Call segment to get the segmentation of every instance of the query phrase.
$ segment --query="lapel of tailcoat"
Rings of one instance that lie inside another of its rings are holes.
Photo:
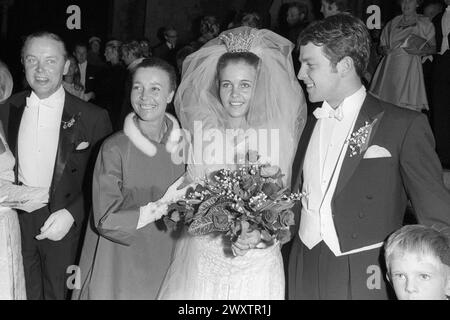
[[[375,122],[369,137],[367,147],[370,147],[379,125],[384,112],[376,99],[368,92],[366,98],[362,106],[354,126],[353,133],[356,132],[366,124]],[[355,172],[364,155],[365,150],[351,157],[350,155],[351,151],[350,148],[347,148],[345,158],[342,165],[334,194],[334,198],[341,192]]]
[[[67,162],[69,156],[75,148],[75,134],[79,131],[80,121],[80,115],[74,107],[70,100],[71,100],[71,96],[66,92],[62,117],[61,121],[60,132],[55,164],[52,181],[50,196],[50,203],[52,203],[58,185],[63,175]],[[64,123],[69,123],[73,118],[75,121],[72,126],[64,126]]]

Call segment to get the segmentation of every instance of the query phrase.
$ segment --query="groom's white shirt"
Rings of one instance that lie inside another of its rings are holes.
[[[380,247],[382,243],[344,253],[341,252],[338,237],[334,224],[331,203],[348,146],[347,140],[353,131],[359,112],[366,97],[366,91],[363,85],[358,91],[344,100],[341,105],[344,118],[340,121],[333,117],[319,119],[314,129],[305,157],[303,172],[304,178],[302,192],[307,194],[302,200],[302,207],[299,237],[310,250],[323,240],[333,253],[338,256],[364,251]],[[325,101],[322,106],[326,111],[332,107]]]
[[[46,99],[39,99],[34,92],[26,99],[27,105],[24,110],[20,126],[18,139],[19,177],[19,181],[29,186],[49,188],[52,182],[59,139],[61,122],[65,98],[65,92],[62,85],[56,92]]]

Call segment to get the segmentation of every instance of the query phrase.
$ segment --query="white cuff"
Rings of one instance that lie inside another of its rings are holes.
[[[145,206],[141,207],[140,208],[140,213],[138,222],[137,226],[137,230],[142,228],[149,224],[158,220],[162,217],[167,214],[168,206],[166,202],[156,201],[158,202],[151,202]]]

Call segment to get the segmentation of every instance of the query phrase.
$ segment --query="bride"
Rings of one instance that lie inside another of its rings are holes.
[[[26,294],[24,272],[21,248],[21,239],[19,222],[17,212],[8,205],[3,202],[5,196],[2,191],[0,194],[0,300],[26,300]],[[14,169],[15,161],[14,156],[7,144],[4,129],[0,120],[0,187],[7,185],[12,185],[14,181]],[[10,96],[13,85],[12,77],[6,65],[0,61],[0,108],[2,107],[2,103]]]
[[[212,171],[222,168],[235,168],[237,164],[245,164],[247,151],[256,151],[264,160],[280,167],[285,175],[283,181],[287,187],[290,183],[291,166],[300,134],[305,124],[306,105],[303,93],[295,77],[291,57],[292,43],[271,31],[242,27],[224,32],[187,58],[183,66],[183,78],[175,99],[175,106],[182,125],[193,137],[188,175],[190,179],[197,181]],[[224,299],[233,300],[242,299],[261,300],[284,299],[285,285],[283,264],[279,242],[267,248],[259,242],[259,233],[255,231],[242,234],[239,240],[232,244],[224,236],[210,235],[193,237],[185,233],[177,242],[170,266],[157,299]]]

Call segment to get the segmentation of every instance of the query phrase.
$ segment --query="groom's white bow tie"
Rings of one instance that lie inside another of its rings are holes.
[[[340,121],[344,118],[343,109],[342,111],[342,106],[341,104],[338,108],[334,109],[331,109],[333,108],[327,106],[323,106],[318,108],[313,112],[314,116],[318,119],[327,118],[335,118],[339,121]]]

